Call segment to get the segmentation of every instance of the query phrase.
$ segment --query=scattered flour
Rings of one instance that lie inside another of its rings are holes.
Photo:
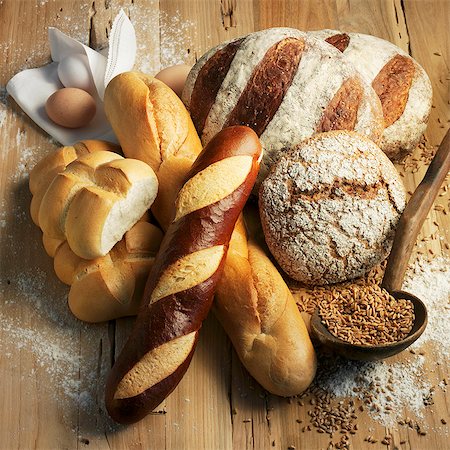
[[[369,399],[369,405],[367,409],[369,415],[386,426],[392,426],[402,414],[404,408],[418,417],[423,417],[424,399],[430,394],[431,384],[424,380],[424,357],[418,355],[412,361],[391,363],[385,361],[375,362],[363,362],[340,360],[332,370],[320,375],[317,381],[318,386],[337,397],[355,397],[362,400]]]
[[[428,315],[428,324],[422,336],[413,344],[412,348],[417,348],[429,341],[433,342],[439,350],[441,358],[450,359],[450,343],[449,339],[450,333],[450,258],[439,257],[429,262],[425,260],[418,260],[412,268],[407,272],[403,287],[404,290],[413,294],[423,301],[427,307]]]
[[[0,109],[0,126],[1,128],[4,124],[7,116],[7,112],[6,109]]]
[[[142,9],[136,5],[132,5],[128,9],[131,21],[135,27],[137,40],[137,55],[135,69],[139,70],[150,75],[154,75],[162,69],[168,66],[186,62],[189,56],[191,41],[196,37],[196,24],[190,20],[182,19],[178,11],[170,15],[164,12],[154,11],[147,11],[145,15],[142,14]]]
[[[35,229],[24,241],[18,240],[13,222],[22,221],[31,222],[28,213],[28,197],[22,197],[6,210],[4,199],[0,208],[0,240],[7,256],[24,255],[15,259],[14,266],[0,260],[0,297],[4,298],[0,315],[0,352],[17,375],[35,378],[37,370],[44,370],[49,379],[40,388],[60,391],[56,401],[83,410],[101,430],[105,426],[99,418],[104,407],[99,399],[104,393],[96,391],[104,382],[109,366],[100,360],[96,350],[87,355],[80,355],[80,339],[98,347],[105,335],[101,325],[86,325],[75,319],[67,308],[66,293],[51,272],[49,264],[47,270],[42,270],[43,261],[30,261],[26,252],[30,246],[41,246]],[[368,414],[385,425],[391,425],[404,408],[421,418],[425,400],[432,386],[425,380],[424,356],[412,355],[408,361],[392,363],[386,362],[362,363],[341,360],[332,370],[322,371],[316,385],[338,397],[364,398],[376,388]],[[128,9],[138,37],[138,56],[136,68],[153,75],[164,67],[186,61],[189,57],[190,41],[196,34],[196,23],[182,20],[179,13],[171,15],[146,10],[144,15],[141,7],[132,4]],[[448,342],[449,328],[450,261],[440,258],[431,262],[418,262],[407,274],[404,289],[418,296],[427,304],[429,312],[429,324],[424,334],[415,345],[419,346],[429,341],[435,344],[447,358],[450,353]],[[16,172],[10,176],[14,186],[23,181],[40,152],[36,149],[26,147],[25,132],[18,130],[15,141],[19,156]],[[30,352],[39,367],[26,373],[17,364],[16,352]],[[28,58],[23,68],[34,66],[48,54],[48,48],[42,48]],[[0,103],[7,104],[7,91],[0,87]],[[6,121],[6,111],[0,108],[0,127]],[[0,52],[9,50],[10,43],[0,44]],[[148,40],[152,35],[160,41],[158,45]],[[21,315],[17,314],[17,302],[21,302]],[[73,37],[81,41],[85,40],[85,35]],[[438,386],[445,391],[447,385],[442,382]],[[41,0],[39,5],[43,5],[49,0]],[[391,411],[386,411],[386,406],[391,407]],[[29,319],[22,320],[22,314]],[[42,249],[42,259],[46,258]],[[15,43],[19,48],[23,44]]]
[[[336,397],[352,397],[368,401],[368,414],[387,427],[394,425],[405,410],[419,418],[423,417],[424,408],[433,394],[434,387],[428,380],[425,371],[425,356],[416,353],[410,354],[408,360],[401,362],[380,361],[376,362],[365,362],[349,361],[341,359],[322,362],[314,385]],[[440,360],[448,360],[450,353],[449,337],[450,333],[450,260],[443,257],[439,257],[430,262],[425,259],[420,259],[408,270],[403,289],[417,296],[426,304],[429,315],[428,325],[424,333],[412,347],[421,347],[425,342],[430,342],[439,348]],[[427,361],[428,365],[434,363],[441,365],[441,361],[435,360],[430,352]],[[437,385],[445,390],[446,384],[442,381]]]

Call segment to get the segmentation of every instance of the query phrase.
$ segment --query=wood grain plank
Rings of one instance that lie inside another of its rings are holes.
[[[1,392],[4,405],[0,412],[0,448],[52,448],[245,449],[326,448],[330,439],[314,431],[301,431],[309,422],[309,397],[300,405],[297,399],[287,400],[267,394],[244,370],[218,322],[211,316],[203,327],[198,349],[186,377],[156,413],[137,424],[126,427],[113,424],[104,411],[104,381],[112,361],[112,355],[120,350],[129,333],[133,319],[121,320],[116,324],[85,325],[72,318],[65,303],[67,289],[54,277],[51,260],[44,255],[39,232],[28,217],[29,194],[26,177],[29,167],[56,146],[3,92],[0,98],[0,167],[0,338],[2,357],[0,361]],[[270,26],[291,26],[303,29],[339,28],[373,34],[388,39],[413,54],[429,73],[434,88],[434,107],[426,135],[431,145],[438,144],[450,121],[448,73],[450,48],[447,19],[450,15],[450,2],[444,1],[383,0],[287,1],[182,0],[26,1],[4,0],[0,4],[0,52],[5,62],[0,68],[0,84],[2,88],[13,74],[26,67],[34,67],[49,61],[46,26],[55,26],[85,43],[98,47],[104,46],[115,14],[122,6],[135,24],[139,45],[137,66],[151,74],[178,58],[191,63],[210,47],[228,39]],[[351,439],[352,448],[369,448],[364,438],[370,433],[380,441],[386,433],[393,433],[393,445],[382,448],[446,449],[446,439],[440,419],[449,417],[450,401],[448,394],[438,388],[434,395],[434,406],[425,409],[423,421],[430,428],[426,437],[404,427],[386,428],[363,413],[358,419],[359,431]],[[450,253],[445,246],[448,241],[450,216],[434,209],[425,223],[421,237],[433,236],[417,249],[430,256]],[[429,383],[436,385],[448,375],[448,366],[435,364],[435,347],[427,344],[424,369]],[[408,190],[412,191],[421,179],[426,168],[422,162],[418,170],[400,166]],[[448,193],[443,192],[436,203],[448,209]],[[411,356],[407,352],[389,361],[405,361]],[[417,149],[412,158],[420,159],[421,151]]]

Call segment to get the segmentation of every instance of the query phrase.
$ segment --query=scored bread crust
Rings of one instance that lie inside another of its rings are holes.
[[[390,250],[396,225],[405,206],[405,189],[395,168],[384,153],[371,141],[353,132],[335,131],[318,135],[293,148],[280,159],[262,185],[259,198],[260,214],[267,245],[282,269],[295,280],[310,284],[328,284],[355,278],[364,274],[384,259]]]
[[[373,89],[365,83],[354,67],[345,60],[340,52],[322,41],[298,30],[287,28],[274,28],[253,33],[221,45],[207,52],[194,66],[188,76],[182,98],[192,115],[200,108],[210,107],[202,103],[202,95],[195,95],[197,86],[202,86],[202,79],[208,75],[201,70],[206,66],[210,72],[215,67],[221,69],[220,58],[212,69],[206,64],[219,52],[225,50],[227,45],[234,45],[237,41],[241,41],[207,114],[205,124],[195,123],[204,145],[224,126],[236,124],[228,121],[235,113],[234,109],[245,91],[258,89],[253,85],[252,77],[259,70],[265,70],[259,64],[275,64],[263,59],[271,52],[275,55],[271,58],[276,61],[276,53],[285,51],[281,46],[279,50],[273,48],[284,41],[297,42],[297,52],[301,52],[298,68],[292,72],[293,78],[288,86],[277,84],[277,77],[273,77],[272,90],[262,91],[248,103],[241,105],[243,110],[254,111],[262,107],[261,98],[265,98],[273,92],[286,89],[281,102],[265,128],[252,120],[248,123],[240,123],[262,131],[260,137],[264,150],[263,162],[258,181],[262,181],[271,166],[285,150],[320,131],[323,126],[330,127],[336,126],[357,131],[378,143],[384,127],[381,105]],[[342,90],[347,81],[356,88],[349,91],[358,91],[358,99],[346,104],[347,96]],[[327,123],[323,121],[323,117],[332,117],[331,122]],[[263,114],[256,122],[267,119],[267,115]],[[273,74],[274,66],[266,72]],[[350,117],[348,124],[341,122]],[[283,75],[283,70],[279,68],[279,76]],[[270,98],[265,104],[271,106]],[[284,67],[284,61],[280,67]]]
[[[372,85],[379,75],[385,72],[390,62],[400,55],[412,64],[414,72],[409,86],[409,79],[399,80],[399,73],[388,73],[383,83],[392,82],[396,91],[407,89],[406,101],[399,104],[395,102],[391,105],[387,105],[385,115],[393,108],[398,108],[397,119],[385,128],[382,137],[380,148],[393,160],[398,160],[413,151],[419,142],[426,128],[432,104],[432,87],[428,76],[419,63],[403,50],[390,42],[374,36],[358,33],[344,33],[340,31],[326,29],[308,33],[323,40],[331,39],[335,36],[346,36],[346,45],[342,48],[344,57],[359,71],[367,83]],[[392,96],[387,101],[393,100]]]
[[[253,240],[247,241],[247,235],[243,221],[239,220],[233,232],[222,277],[218,285],[213,310],[230,338],[241,361],[253,377],[270,393],[282,396],[291,396],[303,392],[313,380],[316,370],[316,356],[306,328],[292,294],[276,268],[259,245]]]
[[[160,188],[152,210],[158,222],[165,231],[171,222],[176,197],[194,160],[202,150],[202,146],[186,108],[176,94],[164,83],[150,76],[137,72],[126,72],[116,76],[107,86],[104,99],[105,112],[126,157],[138,159],[150,165],[159,179]]]

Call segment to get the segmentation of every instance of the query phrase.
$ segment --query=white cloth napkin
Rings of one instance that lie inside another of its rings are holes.
[[[135,61],[136,51],[135,29],[122,9],[114,20],[109,40],[108,57],[73,39],[55,28],[50,27],[48,31],[51,55],[53,62],[39,68],[25,70],[17,74],[8,82],[6,89],[24,111],[35,123],[63,145],[71,145],[78,141],[85,139],[101,139],[118,142],[105,115],[102,101],[107,84],[118,74],[132,69]],[[93,120],[85,127],[74,129],[70,129],[59,126],[49,119],[45,111],[45,103],[49,96],[59,89],[64,87],[60,81],[57,72],[58,62],[72,54],[84,54],[88,57],[89,70],[96,89],[93,95],[97,105],[97,111]]]

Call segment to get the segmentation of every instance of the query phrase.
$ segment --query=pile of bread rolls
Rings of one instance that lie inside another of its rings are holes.
[[[57,276],[70,286],[69,307],[79,319],[94,322],[138,314],[135,325],[109,376],[106,389],[106,407],[114,420],[130,424],[144,417],[176,387],[189,366],[197,342],[199,330],[211,307],[229,336],[243,364],[260,384],[272,393],[286,397],[305,391],[315,376],[316,357],[308,332],[283,275],[314,286],[360,277],[388,256],[398,218],[405,206],[405,190],[391,160],[413,150],[423,132],[431,105],[431,87],[425,72],[414,60],[391,44],[373,37],[329,31],[307,33],[287,28],[273,28],[230,41],[209,50],[188,73],[184,66],[157,75],[177,92],[158,79],[135,71],[118,75],[106,87],[104,109],[121,147],[99,141],[87,141],[59,149],[40,162],[30,174],[32,220],[42,229],[45,249],[53,257]],[[243,208],[252,191],[259,199],[259,207]],[[283,272],[273,264],[272,255]]]

